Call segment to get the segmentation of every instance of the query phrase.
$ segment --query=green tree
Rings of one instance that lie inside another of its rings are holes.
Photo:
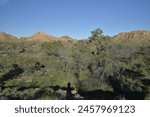
[[[103,30],[100,28],[97,29],[91,32],[91,37],[88,38],[91,40],[97,40],[101,38],[102,37],[103,37],[102,33],[103,35]]]

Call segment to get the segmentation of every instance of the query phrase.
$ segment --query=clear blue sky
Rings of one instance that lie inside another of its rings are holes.
[[[36,32],[41,31],[45,32],[51,35],[59,36],[68,35],[74,38],[82,39],[83,38],[87,38],[90,34],[91,31],[99,27],[103,29],[105,35],[114,35],[120,32],[135,30],[150,30],[150,0],[0,0],[0,31],[6,32],[10,34],[14,35],[18,37],[26,36],[30,36]]]

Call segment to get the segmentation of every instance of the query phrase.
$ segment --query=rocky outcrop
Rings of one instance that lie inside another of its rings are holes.
[[[132,39],[138,41],[148,39],[150,40],[150,31],[149,31],[135,30],[137,31],[128,32],[118,33],[120,34],[116,35],[113,37],[112,38],[116,41],[128,39]]]

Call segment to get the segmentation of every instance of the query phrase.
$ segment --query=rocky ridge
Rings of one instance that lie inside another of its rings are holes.
[[[24,37],[18,38],[3,32],[0,32],[0,41],[5,42],[33,42],[31,41],[35,42],[33,41],[39,41],[43,42],[48,41],[58,41],[65,42],[69,42],[76,41],[74,39],[65,37],[57,37],[49,35],[44,32],[38,32],[32,36],[28,37]]]

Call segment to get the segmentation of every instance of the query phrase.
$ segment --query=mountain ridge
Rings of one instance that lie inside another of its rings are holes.
[[[150,39],[150,31],[140,30],[134,30],[136,31],[126,32],[122,32],[112,37],[113,39],[117,41],[118,40],[132,39],[138,41],[148,39]]]
[[[25,42],[40,41],[56,41],[69,42],[78,41],[68,36],[57,37],[46,34],[48,33],[42,32],[38,31],[40,32],[38,32],[33,35],[28,37],[24,37],[18,38],[12,35],[8,34],[4,32],[0,32],[0,41],[9,42]],[[123,32],[116,34],[118,35],[112,36],[110,37],[115,41],[119,41],[117,40],[121,41],[127,39],[132,39],[137,41],[139,40],[143,40],[147,39],[150,40],[150,31],[140,30],[134,30],[136,31],[127,32]]]
[[[47,99],[70,99],[101,100],[114,100],[118,99],[137,100],[150,99],[150,36],[149,32],[140,31],[136,31],[125,33],[121,33],[113,37],[102,35],[100,30],[96,30],[92,32],[92,36],[85,40],[77,40],[77,42],[55,42],[48,39],[62,39],[71,38],[66,36],[59,38],[49,35],[43,32],[38,32],[33,35],[29,37],[25,37],[21,39],[15,43],[0,42],[0,100],[9,99],[24,100],[31,100],[35,99],[39,100],[44,99],[49,100]],[[7,39],[12,36],[2,33],[0,34]],[[71,97],[68,98],[68,89],[69,91],[69,96]],[[48,41],[50,42],[42,42],[44,41]],[[36,41],[31,43],[30,41]]]
[[[38,32],[33,35],[28,37],[24,37],[18,38],[9,34],[8,34],[4,32],[0,32],[0,41],[7,42],[30,42],[34,41],[32,42],[37,41],[43,41],[41,42],[46,41],[56,41],[67,42],[71,42],[76,40],[72,38],[67,38],[70,36],[66,37],[57,37],[46,34],[48,33],[42,32]]]

